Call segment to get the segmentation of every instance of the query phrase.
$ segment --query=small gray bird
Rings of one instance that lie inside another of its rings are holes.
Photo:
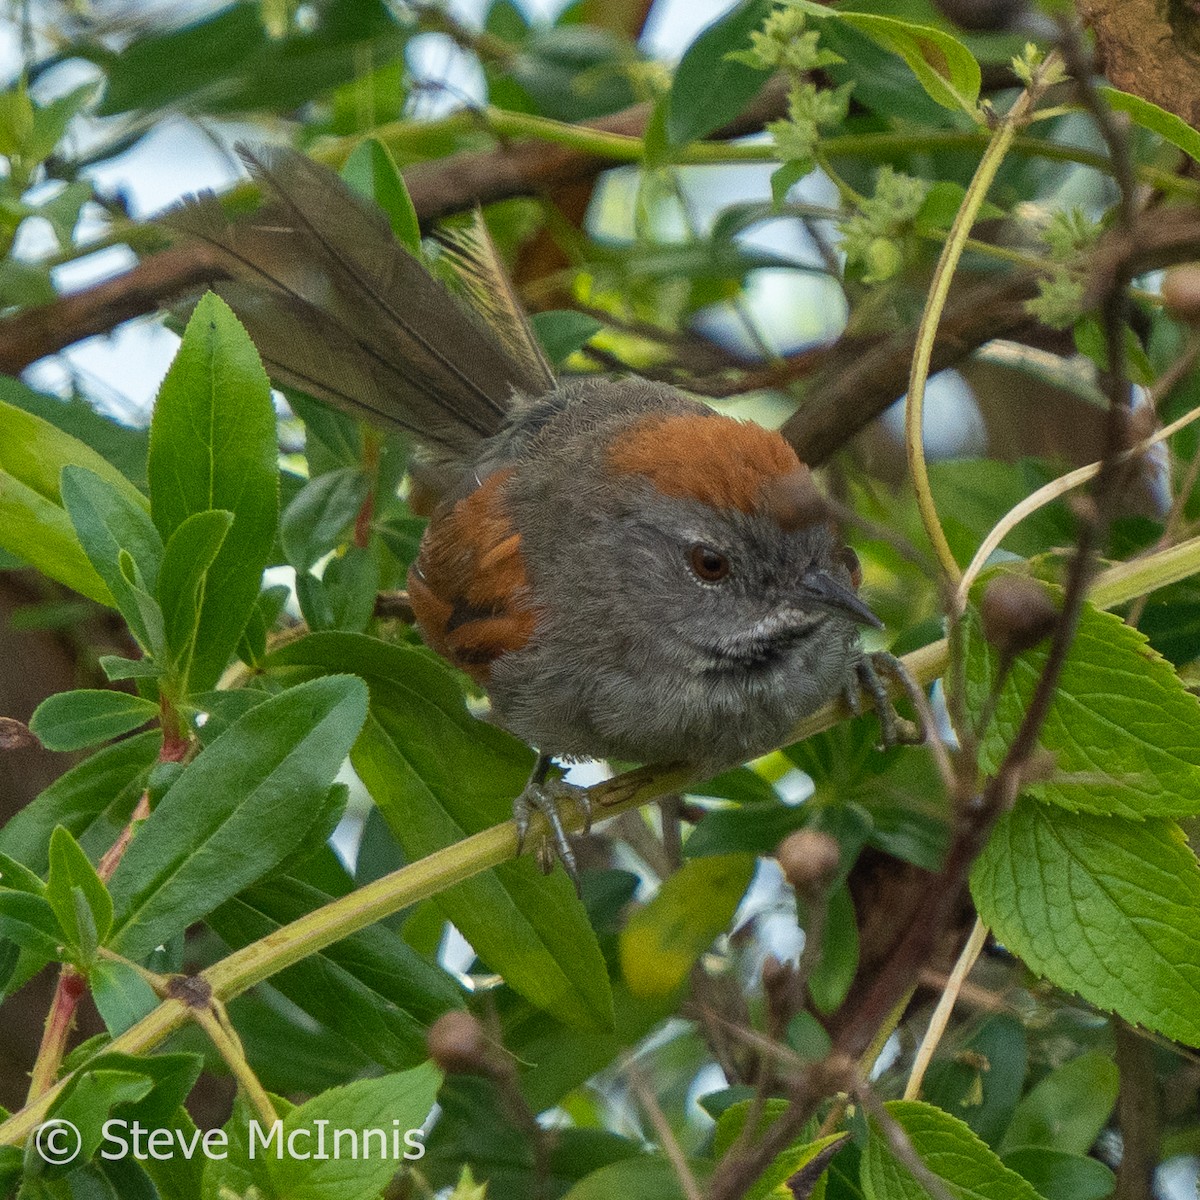
[[[193,200],[171,214],[168,224],[215,247],[232,279],[216,289],[242,319],[273,377],[370,422],[410,432],[431,455],[439,498],[407,582],[417,623],[429,645],[487,689],[495,720],[539,750],[538,766],[514,808],[522,839],[534,807],[545,814],[564,865],[574,875],[574,859],[557,811],[563,785],[547,779],[551,757],[685,763],[711,773],[781,744],[797,721],[841,694],[856,708],[861,685],[875,698],[887,744],[912,736],[893,713],[874,663],[859,647],[859,628],[880,623],[856,593],[861,578],[856,557],[838,538],[808,469],[779,434],[720,415],[673,387],[634,378],[557,381],[507,280],[481,219],[446,244],[461,287],[455,293],[394,239],[385,215],[351,191],[335,173],[292,151],[244,155],[269,200],[253,217],[230,221],[212,196]]]

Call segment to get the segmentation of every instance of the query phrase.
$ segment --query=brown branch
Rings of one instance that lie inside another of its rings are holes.
[[[49,304],[29,309],[0,322],[0,373],[15,374],[38,359],[85,338],[107,332],[127,320],[150,313],[192,289],[221,275],[208,252],[197,244],[173,248],[149,257],[122,275],[65,296]]]
[[[845,337],[823,352],[807,351],[790,360],[809,380],[806,390],[809,398],[781,429],[805,462],[818,466],[904,393],[915,342],[915,328],[887,337]],[[1032,272],[1021,272],[961,291],[950,302],[941,323],[930,369],[935,372],[957,364],[988,340],[1031,333],[1037,323],[1025,312],[1025,301],[1036,295],[1036,275]],[[818,370],[813,370],[813,356],[824,354]]]
[[[147,258],[122,275],[0,321],[0,372],[14,374],[38,359],[57,352],[83,338],[110,331],[124,321],[156,311],[203,284],[224,277],[207,250],[195,244],[185,244]],[[423,228],[450,214],[478,205],[525,195],[592,178],[614,164],[613,160],[545,142],[529,141],[478,152],[466,152],[408,168],[404,176]],[[786,99],[783,79],[770,81],[756,100],[735,120],[711,136],[725,140],[754,132],[782,113]],[[649,104],[640,104],[583,125],[605,132],[640,137],[644,133],[652,111]]]

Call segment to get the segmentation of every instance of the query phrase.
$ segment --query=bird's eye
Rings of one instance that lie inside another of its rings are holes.
[[[692,571],[700,580],[710,583],[720,582],[728,576],[732,567],[727,556],[714,548],[703,544],[696,544],[690,548],[689,560]]]

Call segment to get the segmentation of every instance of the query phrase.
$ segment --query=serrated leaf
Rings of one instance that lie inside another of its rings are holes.
[[[294,1200],[346,1200],[350,1197],[374,1197],[405,1163],[405,1151],[413,1158],[419,1157],[419,1149],[405,1143],[405,1131],[420,1129],[433,1107],[442,1076],[430,1063],[409,1070],[333,1088],[292,1110],[283,1118],[282,1135],[283,1145],[315,1149],[322,1128],[352,1130],[362,1137],[368,1129],[382,1131],[384,1141],[373,1138],[370,1152],[334,1157],[331,1150],[324,1159],[307,1161],[288,1153],[270,1161],[269,1171],[278,1195]],[[398,1142],[393,1142],[393,1132],[398,1131]]]
[[[673,77],[666,123],[666,133],[670,145],[677,147],[702,138],[737,117],[763,86],[769,73],[727,57],[730,52],[741,50],[749,45],[751,33],[761,27],[773,8],[772,0],[744,0],[702,30],[685,52]]]
[[[633,995],[653,999],[670,994],[683,983],[694,964],[729,924],[754,873],[756,859],[749,854],[692,858],[666,879],[654,897],[631,916],[619,938],[622,973]]]
[[[109,884],[117,913],[111,947],[128,958],[139,959],[273,868],[303,841],[318,803],[326,794],[365,719],[367,695],[361,680],[346,676],[331,676],[291,688],[248,711],[187,765],[131,843]]]
[[[470,716],[456,678],[442,662],[423,650],[386,644],[362,635],[328,633],[311,635],[278,651],[267,660],[273,672],[299,668],[308,672],[354,669],[371,687],[371,715],[351,759],[410,862],[511,817],[512,799],[522,790],[533,759],[529,751],[505,733]],[[612,1024],[612,998],[606,966],[585,910],[562,871],[543,877],[527,856],[457,885],[435,897],[438,905],[489,966],[532,1003],[583,1029],[609,1029]]]
[[[1039,740],[1055,757],[1058,771],[1049,780],[1026,783],[1024,793],[1070,810],[1130,817],[1191,815],[1200,810],[1200,701],[1186,690],[1171,665],[1149,646],[1146,637],[1116,616],[1085,605]],[[1017,657],[1001,692],[994,717],[983,737],[980,758],[984,771],[995,771],[1015,734],[1049,651],[1044,645]],[[971,711],[980,712],[996,669],[996,655],[984,643],[974,610],[968,617],[967,696]]]
[[[373,202],[385,212],[397,240],[414,254],[419,255],[421,239],[419,220],[406,186],[389,151],[376,137],[368,137],[359,143],[348,157],[341,170],[341,176],[358,194]]]
[[[1136,124],[1157,134],[1195,160],[1200,162],[1200,133],[1180,117],[1139,96],[1108,86],[1100,86],[1097,90],[1113,110],[1128,114]]]
[[[119,691],[85,689],[55,694],[41,703],[31,718],[29,727],[47,749],[59,751],[76,750],[106,741],[135,729],[158,717],[158,704],[138,696]]]
[[[1141,822],[1064,811],[1023,797],[1000,821],[971,875],[971,888],[981,919],[995,931],[996,937],[1031,968],[1065,990],[1074,991],[1094,1005],[1190,1045],[1200,1044],[1200,868],[1181,831],[1169,821],[1152,819]]]
[[[112,927],[113,905],[107,889],[84,852],[66,828],[59,826],[52,835],[50,845],[50,867],[45,897],[53,909],[63,929],[74,945],[88,950],[87,943],[93,939],[98,943],[103,943]],[[90,929],[83,929],[75,894],[82,897],[90,914]]]
[[[966,1200],[1041,1200],[1025,1179],[1005,1166],[992,1150],[963,1123],[932,1105],[909,1101],[891,1101],[885,1106],[890,1116],[901,1125],[918,1157],[932,1173],[947,1183],[951,1194]],[[886,1139],[872,1122],[871,1133],[861,1165],[861,1182],[868,1200],[928,1200],[928,1193],[892,1154]]]
[[[148,466],[152,518],[165,542],[191,515],[216,509],[234,513],[233,522],[209,571],[199,618],[189,682],[196,691],[212,686],[233,654],[254,605],[275,538],[279,491],[275,420],[268,377],[245,330],[224,302],[210,292],[202,298],[189,320],[182,344],[159,391],[152,422]]]

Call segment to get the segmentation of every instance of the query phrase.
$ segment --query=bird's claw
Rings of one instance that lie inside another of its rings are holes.
[[[590,830],[592,810],[587,790],[558,780],[539,779],[536,772],[514,802],[513,810],[518,842],[518,855],[524,848],[532,816],[535,811],[541,813],[548,827],[548,835],[540,840],[535,852],[539,867],[547,874],[552,870],[556,860],[561,861],[577,892],[581,889],[576,859],[563,823],[561,810],[564,802],[576,805],[584,817],[583,833]]]
[[[919,744],[925,740],[926,732],[921,723],[907,720],[898,713],[882,677],[885,672],[898,681],[920,715],[922,708],[916,683],[900,659],[885,651],[878,651],[858,659],[853,677],[847,687],[847,701],[855,715],[861,713],[861,697],[860,686],[870,693],[880,722],[880,739],[882,748],[891,749],[897,746]]]

